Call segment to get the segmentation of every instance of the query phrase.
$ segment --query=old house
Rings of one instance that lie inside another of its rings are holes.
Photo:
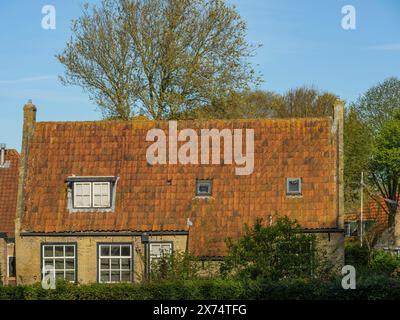
[[[253,142],[254,149],[246,155],[254,160],[254,167],[246,174],[238,175],[236,169],[244,162],[197,163],[183,163],[170,158],[168,162],[148,161],[149,148],[154,142],[147,141],[149,130],[161,128],[170,142],[171,134],[169,122],[159,121],[36,122],[36,106],[29,102],[24,108],[24,125],[16,225],[17,283],[24,284],[40,281],[44,270],[55,269],[56,277],[81,283],[133,281],[140,280],[152,260],[158,258],[164,252],[189,250],[193,254],[207,261],[218,261],[226,254],[225,237],[237,238],[243,234],[245,224],[253,224],[258,217],[272,223],[277,217],[287,215],[298,220],[305,230],[318,236],[320,245],[338,265],[343,264],[343,161],[342,154],[343,110],[341,106],[336,107],[334,118],[214,121],[178,121],[177,130],[188,129],[200,136],[203,129],[233,130],[235,138],[240,130],[253,130],[254,141],[243,139],[243,150]],[[209,155],[216,153],[223,159],[232,142],[222,139],[210,144]],[[177,141],[180,147],[184,141]]]
[[[7,284],[15,284],[16,280],[15,251],[15,219],[17,199],[19,163],[19,155],[17,151],[6,149],[6,144],[0,144],[0,283]]]
[[[388,215],[385,202],[382,198],[378,204],[375,199],[370,199],[366,203],[363,208],[363,214],[361,218],[361,209],[357,212],[349,212],[345,214],[344,219],[345,232],[345,236],[351,239],[359,238],[361,231],[361,225],[362,223],[363,232],[367,233],[370,231],[380,233],[384,232],[388,227]]]

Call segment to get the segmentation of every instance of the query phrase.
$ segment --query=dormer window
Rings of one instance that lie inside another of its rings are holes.
[[[74,182],[73,190],[74,200],[74,208],[109,208],[111,204],[111,182]]]
[[[72,211],[83,211],[112,210],[115,205],[115,189],[117,178],[115,177],[70,177],[66,180],[69,184],[69,206]]]

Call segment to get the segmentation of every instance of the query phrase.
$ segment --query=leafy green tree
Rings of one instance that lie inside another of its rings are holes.
[[[398,175],[397,170],[393,164],[393,158],[398,145],[391,135],[396,133],[398,113],[400,109],[400,80],[394,77],[385,80],[372,87],[355,102],[352,106],[353,111],[348,114],[347,126],[345,122],[345,162],[346,200],[353,198],[355,200],[356,184],[356,180],[359,178],[361,171],[365,169],[366,160],[368,160],[368,165],[366,171],[367,183],[368,185],[366,189],[369,195],[381,206],[381,197],[387,200],[383,208],[389,216],[389,227],[394,227],[394,217],[396,210],[396,203],[398,203]]]
[[[182,113],[211,104],[211,101],[228,96],[230,92],[243,90],[261,81],[247,59],[253,55],[255,47],[248,44],[246,40],[246,25],[234,7],[221,0],[102,0],[101,6],[84,7],[83,15],[73,23],[72,31],[73,35],[62,53],[56,57],[65,67],[65,74],[61,77],[62,83],[81,86],[99,106],[106,118],[130,119],[133,115],[141,114],[156,119],[164,119],[179,118]]]
[[[222,274],[227,276],[232,275],[241,279],[260,279],[277,280],[287,278],[310,278],[314,269],[316,256],[315,245],[316,240],[314,235],[304,233],[301,227],[297,222],[286,217],[278,219],[274,224],[268,226],[263,225],[262,219],[257,220],[255,224],[252,228],[246,227],[245,235],[236,241],[228,238],[227,245],[229,253],[221,267]]]
[[[397,110],[400,108],[400,80],[394,76],[383,81],[372,87],[358,99],[354,106],[357,110],[360,117],[371,129],[375,133],[377,133],[384,123],[388,120],[392,119]]]
[[[395,217],[399,203],[400,197],[400,110],[398,110],[393,120],[387,120],[382,126],[375,140],[370,167],[370,175],[375,185],[384,199],[386,199],[387,208],[387,212],[389,216],[389,227],[394,226],[395,221]]]
[[[359,209],[360,182],[361,172],[368,172],[372,148],[373,138],[371,132],[360,117],[355,108],[352,106],[346,110],[344,125],[344,169],[345,191],[345,208],[347,212]]]

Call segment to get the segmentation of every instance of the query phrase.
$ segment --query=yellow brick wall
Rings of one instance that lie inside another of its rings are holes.
[[[69,242],[77,244],[77,272],[78,282],[84,284],[97,282],[97,243],[110,243],[125,242],[133,244],[134,264],[134,281],[141,281],[143,273],[143,265],[144,247],[141,242],[141,238],[137,236],[117,237],[31,237],[16,237],[17,265],[17,284],[31,284],[40,281],[41,277],[41,243],[54,243],[58,242],[62,243]],[[173,236],[169,235],[167,236],[151,236],[149,241],[173,241],[173,246],[175,251],[184,251],[186,248],[186,235],[181,235]]]

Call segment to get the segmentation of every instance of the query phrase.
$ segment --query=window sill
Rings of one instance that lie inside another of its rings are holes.
[[[215,199],[211,196],[202,196],[198,195],[196,196],[191,200],[200,199]]]
[[[115,212],[114,208],[68,208],[69,213],[113,213]]]
[[[301,194],[286,194],[286,198],[303,198],[303,195]]]

